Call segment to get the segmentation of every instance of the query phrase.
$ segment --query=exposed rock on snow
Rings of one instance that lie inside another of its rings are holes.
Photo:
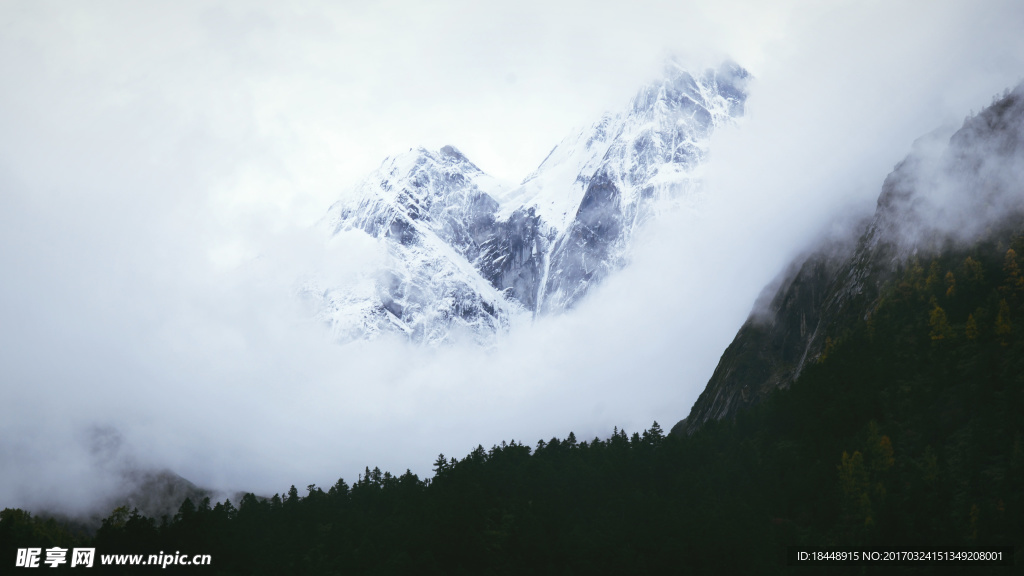
[[[320,318],[331,325],[340,341],[371,337],[386,331],[398,331],[421,343],[447,342],[455,333],[466,332],[485,343],[517,318],[569,309],[610,273],[626,264],[633,232],[658,213],[675,204],[697,209],[702,202],[697,170],[706,157],[712,131],[742,115],[748,73],[731,62],[695,76],[670,61],[662,79],[641,89],[623,111],[604,115],[598,122],[565,138],[519,186],[504,184],[482,172],[452,145],[435,152],[421,148],[390,158],[358,185],[355,200],[332,205],[325,222],[331,235],[358,229],[383,242],[387,256],[376,277],[358,286],[337,287],[310,280],[302,292],[317,303]]]

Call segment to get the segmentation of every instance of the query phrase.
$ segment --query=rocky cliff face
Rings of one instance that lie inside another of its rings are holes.
[[[647,220],[676,203],[697,209],[702,193],[694,171],[706,158],[711,132],[742,114],[748,73],[732,63],[694,75],[670,62],[662,79],[641,89],[624,110],[609,114],[557,144],[538,169],[517,186],[505,185],[486,175],[451,145],[436,151],[417,149],[390,159],[359,184],[355,201],[335,203],[326,219],[329,234],[359,230],[380,241],[387,256],[376,277],[359,286],[338,287],[310,281],[303,294],[317,304],[320,318],[331,325],[340,341],[371,337],[384,332],[400,332],[417,342],[443,343],[462,331],[485,343],[517,318],[566,310],[585,296],[591,287],[627,262],[632,233]]]
[[[747,73],[733,64],[695,77],[677,67],[670,67],[662,81],[646,87],[636,95],[625,112],[604,118],[585,133],[588,150],[605,151],[580,162],[567,158],[562,162],[583,167],[572,184],[565,187],[583,195],[561,213],[551,210],[556,233],[543,289],[542,312],[569,308],[587,293],[588,288],[622,265],[626,259],[633,231],[671,202],[681,202],[695,209],[702,201],[699,182],[694,176],[695,168],[706,159],[711,134],[716,128],[743,114]],[[549,185],[531,201],[541,208],[558,204],[551,199],[558,187]],[[559,218],[571,213],[575,215],[569,222]],[[546,161],[541,170],[548,168]]]
[[[501,184],[478,169],[455,148],[447,146],[436,152],[420,149],[389,159],[360,185],[358,198],[354,203],[333,205],[326,220],[330,235],[345,230],[359,230],[379,240],[386,256],[375,277],[358,286],[341,287],[306,285],[306,295],[318,302],[321,318],[331,324],[338,338],[343,341],[374,336],[383,332],[400,332],[417,341],[444,341],[454,329],[478,335],[491,334],[508,324],[509,317],[522,310],[522,305],[507,297],[479,273],[475,265],[495,235],[497,200]]]
[[[699,396],[688,417],[674,426],[672,432],[692,434],[708,421],[734,417],[737,412],[764,399],[775,390],[789,387],[807,364],[818,360],[855,322],[869,319],[884,285],[901,267],[911,265],[919,253],[936,253],[962,243],[975,242],[1021,224],[1024,219],[1024,84],[967,121],[945,143],[928,136],[915,144],[915,150],[885,179],[873,217],[857,226],[861,231],[855,240],[833,242],[794,262],[775,285],[767,287],[755,309],[724,353],[704,392]]]

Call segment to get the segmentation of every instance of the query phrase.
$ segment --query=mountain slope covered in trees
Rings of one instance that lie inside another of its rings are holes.
[[[946,142],[934,134],[917,141],[914,151],[886,178],[873,217],[862,225],[862,233],[852,241],[829,241],[791,265],[780,283],[762,297],[768,304],[757,306],[724,353],[710,381],[685,420],[672,428],[675,433],[692,433],[710,420],[733,417],[742,409],[762,401],[775,390],[788,387],[805,368],[820,358],[860,320],[869,317],[883,300],[881,289],[916,257],[965,250],[965,246],[995,238],[1019,225],[1024,209],[1024,87],[1020,86],[977,115],[969,118]]]

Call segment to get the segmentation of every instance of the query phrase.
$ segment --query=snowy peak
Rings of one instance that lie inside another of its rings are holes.
[[[745,88],[749,73],[730,62],[715,70],[709,70],[695,77],[672,61],[666,67],[664,78],[641,89],[633,99],[612,147],[607,152],[603,168],[632,189],[640,191],[687,179],[693,168],[705,160],[711,133],[717,128],[730,123],[742,114],[746,97]]]
[[[556,221],[555,228],[557,233],[544,275],[546,279],[541,289],[540,310],[546,312],[570,308],[604,277],[626,263],[633,232],[645,222],[673,204],[697,210],[703,199],[695,169],[706,160],[711,135],[715,128],[731,123],[743,110],[748,73],[731,62],[695,77],[671,61],[662,79],[641,89],[624,112],[603,119],[582,135],[581,142],[600,143],[600,157],[594,156],[573,162],[583,168],[570,187],[553,181],[531,200],[540,214],[561,211],[561,216],[572,213],[572,218]],[[558,204],[566,200],[565,189],[571,192],[569,211]]]
[[[710,133],[742,114],[748,73],[732,63],[694,75],[670,61],[662,78],[640,89],[626,106],[567,136],[519,186],[509,186],[487,175],[451,145],[436,151],[420,148],[386,159],[379,168],[358,184],[350,200],[332,205],[326,220],[330,235],[357,229],[383,242],[389,257],[371,286],[364,284],[360,290],[311,287],[304,293],[320,302],[321,318],[331,324],[341,340],[372,336],[386,330],[399,330],[414,339],[432,343],[447,341],[451,332],[465,329],[484,342],[519,315],[556,312],[570,308],[608,274],[628,263],[632,232],[668,206],[699,207],[701,191],[694,172],[707,155]]]
[[[670,60],[665,64],[662,81],[652,83],[639,91],[632,101],[632,107],[635,112],[642,113],[648,110],[678,108],[695,110],[700,109],[707,113],[711,121],[718,125],[730,118],[741,116],[746,96],[746,88],[751,76],[748,72],[732,62],[725,62],[719,68],[706,70],[696,78],[676,61]]]
[[[481,196],[500,192],[502,186],[498,181],[484,173],[454,147],[446,146],[437,151],[420,148],[386,159],[377,170],[372,173],[357,186],[355,201],[332,205],[330,223],[336,226],[365,226],[363,217],[383,211],[398,211],[417,221],[432,223],[444,218],[445,212],[463,208]],[[366,229],[373,235],[379,235],[377,230]],[[331,233],[341,230],[336,227]]]
[[[728,124],[743,114],[749,73],[730,61],[715,69],[710,69],[695,77],[675,61],[669,61],[665,66],[662,78],[641,88],[622,111],[606,114],[591,126],[574,131],[553,149],[535,172],[526,177],[521,185],[502,199],[501,217],[506,217],[518,208],[532,206],[543,219],[559,233],[564,233],[574,218],[589,184],[599,170],[620,183],[628,192],[661,191],[673,184],[681,185],[688,181],[693,168],[705,159],[710,133],[716,128]]]

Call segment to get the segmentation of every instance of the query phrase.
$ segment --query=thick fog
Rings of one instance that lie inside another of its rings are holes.
[[[640,431],[656,419],[666,429],[685,416],[764,285],[815,238],[872,209],[883,180],[919,136],[944,126],[950,130],[1024,76],[1024,10],[1018,2],[881,2],[523,3],[484,7],[471,2],[333,3],[70,3],[15,1],[0,6],[0,506],[81,511],[124,489],[122,469],[168,468],[204,487],[272,494],[296,485],[351,480],[366,466],[428,475],[438,452],[461,458],[478,444],[609,435],[614,425]],[[654,222],[638,237],[632,264],[606,282],[572,312],[516,327],[488,349],[468,343],[429,348],[389,338],[337,346],[295,295],[300,277],[316,272],[344,282],[374,268],[380,248],[363,235],[347,234],[330,242],[313,226],[329,205],[387,156],[417,146],[455,145],[486,172],[520,181],[570,129],[624,104],[670,53],[698,67],[730,57],[753,72],[746,119],[715,136],[704,176],[708,201],[699,215],[679,211]]]

